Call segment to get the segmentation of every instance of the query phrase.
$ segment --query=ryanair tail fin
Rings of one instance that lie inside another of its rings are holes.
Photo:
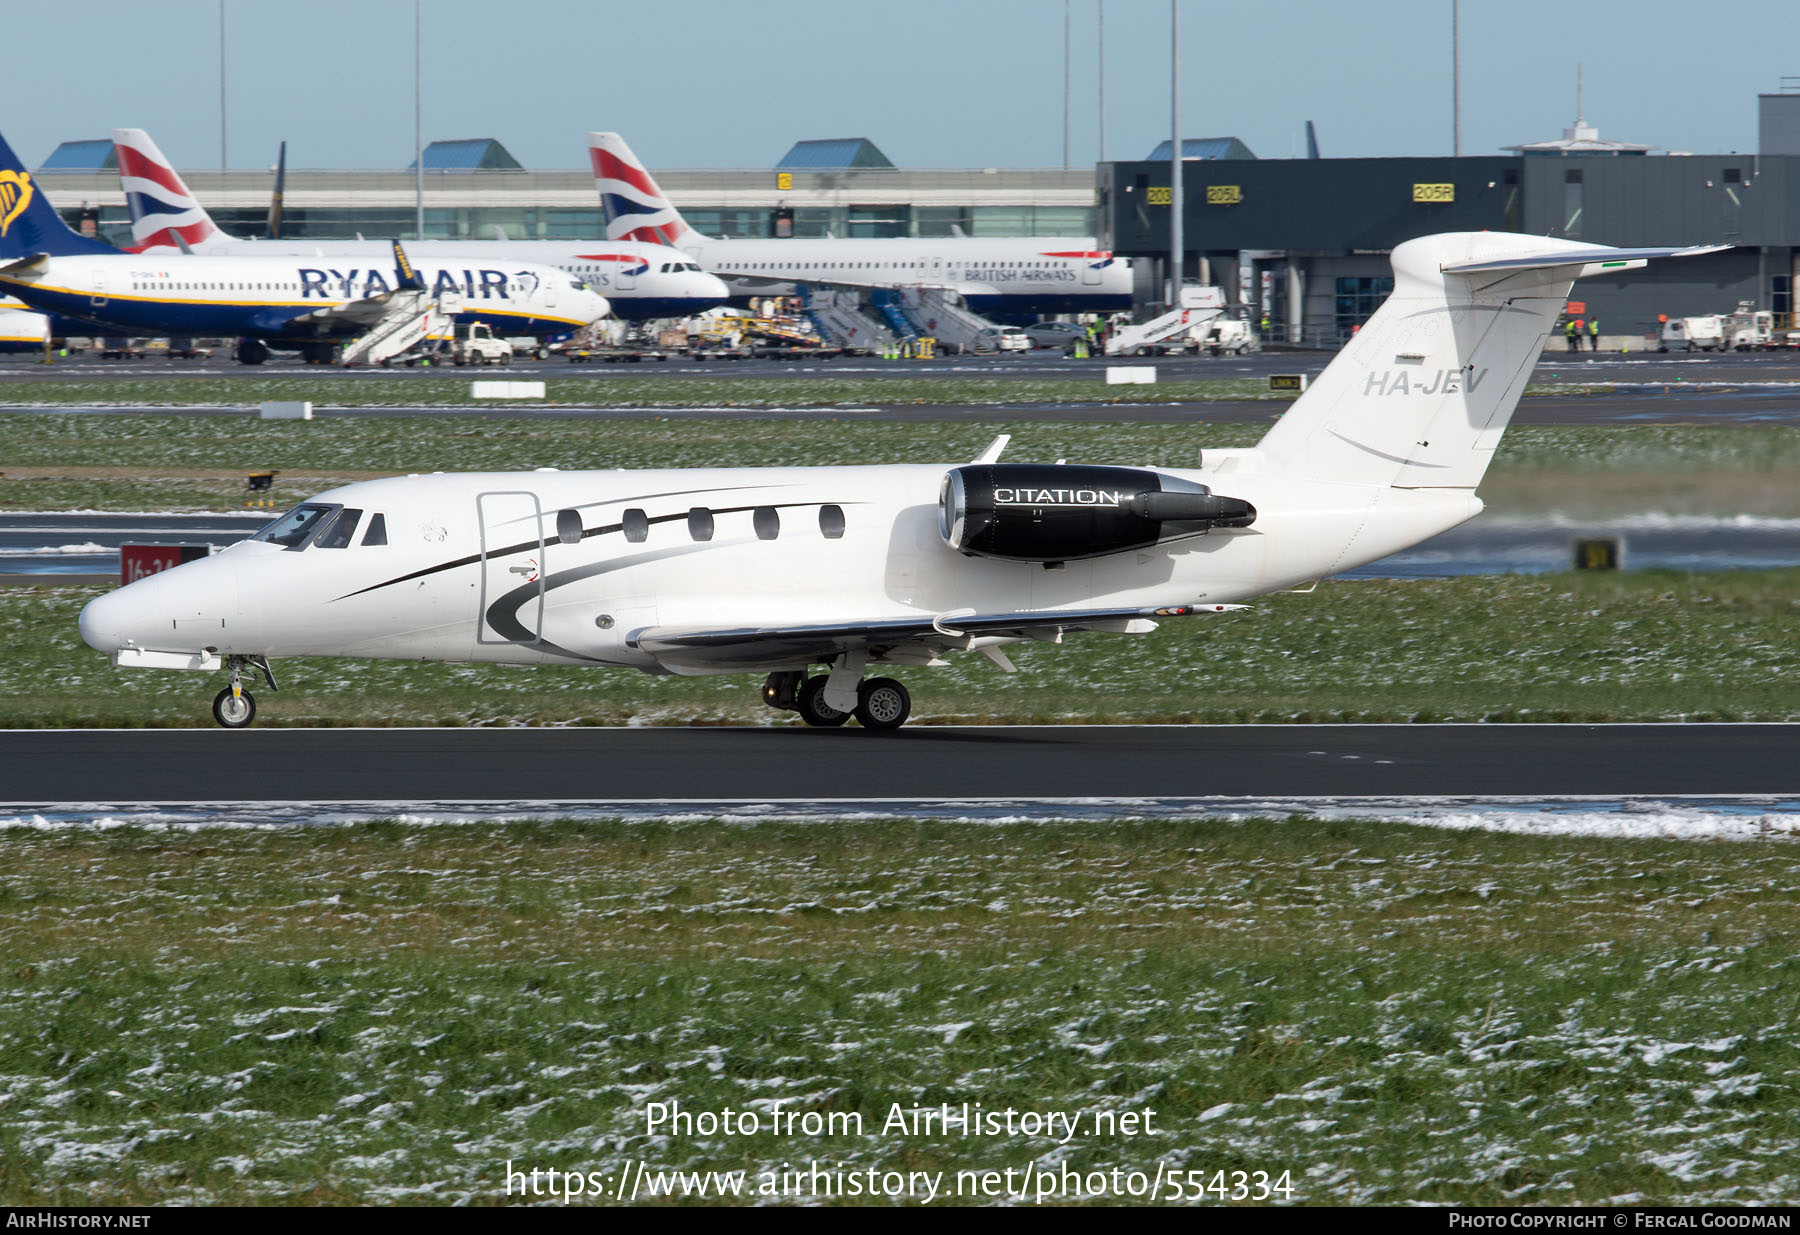
[[[1266,467],[1315,480],[1397,487],[1473,489],[1481,480],[1576,278],[1640,267],[1652,259],[1710,253],[1729,246],[1626,249],[1510,233],[1480,232],[1431,235],[1406,242],[1393,250],[1394,291],[1319,377],[1269,431],[1256,448]]]
[[[0,136],[0,261],[10,262],[40,254],[58,256],[94,253],[115,254],[119,251],[97,241],[80,235],[68,227],[56,212],[34,178],[23,166],[5,139]]]
[[[702,242],[706,238],[691,229],[618,133],[590,132],[588,136],[590,158],[601,200],[607,239],[680,246]]]
[[[148,134],[142,129],[114,129],[112,135],[121,183],[132,221],[133,251],[140,252],[168,249],[190,251],[195,246],[234,239],[219,229]]]

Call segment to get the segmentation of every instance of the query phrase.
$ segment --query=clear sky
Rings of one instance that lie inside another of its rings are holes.
[[[495,136],[528,168],[582,167],[585,130],[618,129],[651,167],[771,167],[797,139],[868,136],[901,167],[1051,167],[1064,163],[1063,0],[838,0],[834,3],[725,0],[423,0],[425,140]],[[1462,0],[1463,153],[1491,154],[1510,144],[1558,137],[1574,118],[1577,63],[1585,66],[1585,116],[1605,137],[1700,153],[1756,150],[1756,93],[1778,91],[1782,74],[1800,75],[1800,0],[1708,5],[1689,0]],[[1240,137],[1261,157],[1302,155],[1308,118],[1328,158],[1451,153],[1451,0],[1182,0],[1184,135]],[[6,1],[4,58],[10,104],[0,129],[29,166],[42,162],[60,140],[105,137],[113,127],[145,127],[179,167],[220,166],[220,0]],[[237,169],[269,165],[284,138],[294,167],[399,168],[411,163],[414,135],[413,0],[224,0],[228,160]],[[1140,159],[1169,133],[1169,0],[1104,0],[1107,156]],[[1099,157],[1097,19],[1102,0],[1071,0],[1070,163],[1087,167]]]

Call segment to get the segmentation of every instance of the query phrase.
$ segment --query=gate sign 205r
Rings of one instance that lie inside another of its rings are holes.
[[[1415,183],[1412,187],[1412,200],[1416,203],[1450,203],[1454,201],[1454,183]]]

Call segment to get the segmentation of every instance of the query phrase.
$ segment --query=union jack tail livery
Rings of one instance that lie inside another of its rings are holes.
[[[218,228],[147,133],[138,129],[115,129],[112,134],[122,183],[132,220],[133,244],[130,251],[173,250],[183,246],[196,247],[211,241],[232,239]]]
[[[684,246],[703,242],[706,238],[691,229],[666,197],[620,135],[612,132],[589,132],[588,137],[590,158],[601,200],[608,240]]]

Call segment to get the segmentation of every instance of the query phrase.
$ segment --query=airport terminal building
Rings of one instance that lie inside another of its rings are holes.
[[[1796,254],[1800,252],[1800,92],[1760,96],[1761,137],[1757,154],[1659,154],[1651,147],[1602,139],[1580,119],[1557,141],[1530,143],[1493,156],[1378,159],[1260,159],[1235,138],[1183,142],[1183,269],[1186,279],[1223,286],[1228,301],[1270,321],[1272,334],[1296,342],[1335,345],[1371,313],[1391,287],[1388,251],[1411,237],[1448,230],[1508,230],[1622,246],[1727,244],[1731,251],[1581,283],[1580,294],[1608,337],[1653,335],[1660,317],[1729,312],[1741,300],[1776,312],[1780,328],[1793,327]],[[1101,163],[1096,169],[896,169],[873,144],[861,138],[798,143],[772,170],[655,170],[660,185],[697,230],[717,236],[1098,236],[1100,245],[1139,260],[1139,298],[1156,301],[1168,257],[1172,187],[1167,144],[1144,160]],[[496,140],[433,143],[423,163],[424,234],[431,238],[599,238],[604,228],[591,172],[524,170]],[[419,178],[411,168],[391,171],[301,171],[288,174],[284,214],[285,236],[414,236]],[[123,240],[129,225],[108,141],[64,143],[39,171],[56,207],[72,215],[87,211],[107,239]],[[261,233],[274,177],[259,170],[183,173],[223,227],[242,236]]]

